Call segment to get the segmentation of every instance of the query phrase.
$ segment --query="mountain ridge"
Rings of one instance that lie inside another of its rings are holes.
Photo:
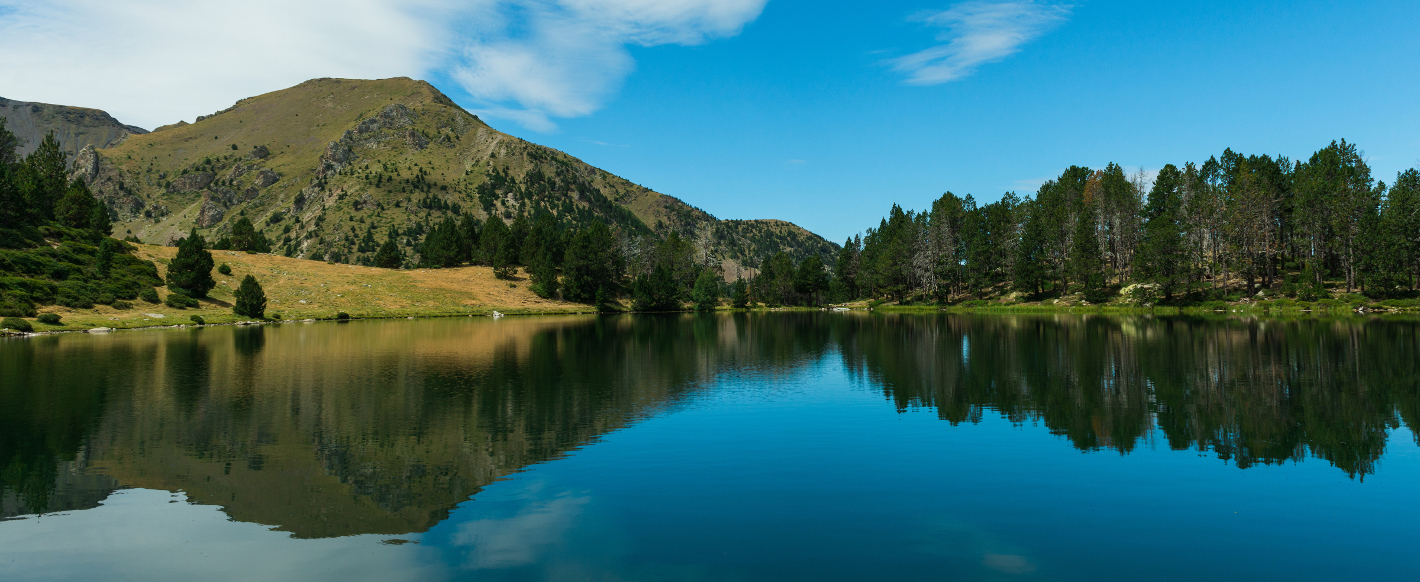
[[[63,150],[72,160],[84,147],[108,148],[120,144],[131,135],[142,135],[150,132],[142,128],[122,123],[103,110],[89,108],[12,100],[0,96],[0,116],[6,119],[5,126],[21,140],[16,153],[20,156],[25,156],[36,150],[43,139],[50,131],[54,132]]]
[[[695,245],[700,260],[719,265],[728,280],[751,274],[759,263],[781,249],[797,259],[816,253],[829,262],[838,246],[786,220],[721,220],[675,197],[656,192],[564,153],[496,130],[462,108],[429,83],[402,77],[382,80],[314,79],[289,88],[247,98],[190,124],[178,123],[129,137],[106,148],[87,147],[76,155],[72,177],[84,180],[111,209],[117,237],[131,236],[147,242],[169,243],[195,227],[208,238],[224,236],[239,217],[249,217],[286,256],[341,262],[364,262],[374,250],[374,242],[392,233],[409,256],[432,222],[463,213],[502,216],[507,223],[519,215],[549,213],[565,226],[583,226],[593,218],[611,223],[629,253],[638,237],[677,234]]]

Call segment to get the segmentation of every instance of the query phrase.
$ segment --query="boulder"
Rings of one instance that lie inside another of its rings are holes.
[[[226,180],[233,181],[238,179],[242,176],[251,171],[253,167],[243,163],[238,162],[238,163],[234,165],[226,175]]]
[[[276,183],[282,178],[278,173],[268,169],[262,169],[257,172],[254,185],[259,188],[264,188]]]
[[[197,219],[198,226],[208,228],[220,222],[225,215],[225,208],[209,199],[204,198]]]
[[[269,149],[264,145],[258,145],[253,148],[246,156],[247,159],[252,160],[259,160],[264,159],[270,155]]]
[[[178,177],[172,180],[169,192],[179,192],[196,191],[205,188],[215,180],[215,173],[203,171],[189,173]]]
[[[407,146],[416,150],[422,150],[426,148],[429,142],[427,138],[424,137],[422,133],[415,129],[411,128],[406,131],[405,140]]]

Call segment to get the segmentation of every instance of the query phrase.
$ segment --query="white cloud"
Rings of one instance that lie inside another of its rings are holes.
[[[386,0],[317,0],[313,1],[251,0],[239,3],[156,0],[24,0],[0,0],[11,12],[0,18],[0,52],[8,56],[0,76],[0,94],[6,98],[102,108],[122,121],[150,128],[226,108],[237,99],[287,87],[315,77],[371,78],[418,75],[429,69],[448,35],[429,27],[423,12],[440,9],[431,2],[398,3]]]
[[[1067,19],[1071,6],[1043,4],[1031,1],[1017,2],[993,2],[973,1],[955,5],[945,10],[915,14],[912,19],[943,30],[935,37],[941,44],[889,61],[893,69],[906,75],[908,85],[938,85],[970,75],[982,64],[999,61],[1018,52],[1022,46]]]
[[[735,35],[760,14],[766,0],[505,0],[494,3],[478,13],[476,22],[469,24],[479,32],[464,40],[450,74],[472,97],[486,104],[482,114],[514,120],[532,129],[544,131],[552,127],[551,118],[584,116],[600,108],[635,68],[627,45],[701,44],[715,38]]]
[[[4,559],[0,559],[0,580],[110,579],[235,581],[252,580],[300,580],[344,582],[446,579],[449,573],[430,555],[434,550],[415,545],[392,546],[379,543],[390,536],[364,535],[319,539],[294,539],[289,533],[271,530],[270,526],[234,521],[217,506],[187,504],[181,493],[142,489],[118,490],[96,508],[0,522],[0,548],[4,548]],[[419,534],[399,537],[420,540]]]
[[[736,34],[759,15],[766,0],[305,0],[249,0],[238,4],[187,0],[0,0],[0,52],[8,56],[0,75],[0,97],[101,108],[123,121],[150,128],[222,109],[238,99],[286,87],[317,77],[372,78],[443,75],[455,81],[472,97],[471,109],[490,117],[508,119],[540,132],[555,128],[554,119],[587,115],[605,104],[635,67],[626,46],[693,45]]]
[[[458,530],[451,541],[453,545],[471,547],[464,568],[472,570],[508,568],[536,563],[541,555],[550,547],[560,543],[590,499],[586,497],[563,496],[547,501],[532,503],[511,517],[500,519],[494,518],[470,521],[458,526]]]

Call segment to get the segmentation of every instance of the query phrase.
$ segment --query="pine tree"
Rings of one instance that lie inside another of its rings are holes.
[[[254,225],[247,217],[242,216],[233,226],[230,238],[231,250],[244,251],[254,253],[270,253],[270,243],[263,233],[255,229]]]
[[[59,199],[63,196],[69,185],[66,175],[68,170],[67,156],[51,131],[43,140],[37,150],[27,156],[23,168],[24,179],[20,183],[27,201],[29,210],[35,218],[41,221],[54,219],[54,208]]]
[[[558,289],[557,267],[550,250],[543,250],[532,262],[528,269],[531,290],[540,297],[547,299],[555,297]]]
[[[233,308],[233,312],[238,315],[259,319],[264,319],[267,300],[263,289],[253,276],[248,273],[244,278],[235,293],[235,302]]]
[[[403,259],[398,246],[395,241],[394,234],[391,232],[385,243],[377,251],[373,259],[374,266],[387,269],[399,269],[403,263]]]
[[[737,309],[742,309],[747,307],[750,301],[748,285],[745,280],[741,278],[736,280],[732,289],[731,302],[733,307]]]
[[[1092,208],[1085,206],[1079,210],[1076,222],[1076,228],[1071,242],[1070,263],[1073,279],[1080,285],[1080,291],[1086,299],[1092,302],[1100,302],[1104,300],[1104,275],[1102,271],[1103,263],[1096,234],[1096,217]]]
[[[1146,223],[1143,240],[1139,247],[1137,261],[1137,279],[1158,284],[1166,299],[1172,300],[1175,293],[1187,282],[1185,232],[1181,219],[1183,203],[1181,196],[1182,174],[1174,165],[1170,164],[1160,170],[1149,196],[1148,203],[1144,210]]]
[[[712,269],[705,268],[697,278],[692,294],[692,298],[698,311],[712,311],[718,306],[720,295],[719,278]]]
[[[460,245],[459,262],[476,263],[476,257],[479,246],[480,235],[484,225],[472,214],[464,214],[459,224]]]
[[[447,268],[456,266],[462,255],[462,237],[456,224],[451,218],[445,218],[442,222],[435,226],[425,239],[419,250],[420,256],[419,266],[429,268]]]
[[[15,134],[8,130],[7,126],[8,120],[4,117],[0,117],[0,166],[7,166],[19,163],[21,161],[17,153],[20,146],[20,140]]]
[[[480,235],[479,261],[492,267],[502,253],[503,247],[507,246],[507,240],[511,234],[503,220],[495,215],[489,215]]]
[[[596,220],[588,227],[577,231],[571,238],[564,256],[562,288],[564,299],[580,303],[592,303],[600,292],[610,298],[617,289],[621,271],[619,265],[620,257],[616,250],[615,240],[606,224]]]
[[[55,204],[54,211],[55,217],[62,225],[74,228],[86,229],[90,227],[90,221],[94,214],[97,203],[85,183],[79,180],[73,180]]]
[[[167,285],[172,291],[194,298],[206,297],[208,292],[217,284],[210,273],[214,267],[214,261],[210,252],[206,250],[205,241],[193,228],[189,236],[178,241],[178,250],[175,257],[168,266]]]
[[[89,221],[89,228],[96,233],[107,236],[112,234],[112,226],[109,208],[105,202],[96,199],[92,211]]]
[[[823,301],[823,295],[828,289],[828,275],[825,269],[821,258],[817,255],[810,255],[800,262],[794,273],[793,282],[794,291],[800,299],[799,304],[804,305],[821,305]]]
[[[96,255],[95,266],[100,278],[106,279],[109,278],[115,252],[115,248],[119,243],[111,238],[104,238],[100,244]]]

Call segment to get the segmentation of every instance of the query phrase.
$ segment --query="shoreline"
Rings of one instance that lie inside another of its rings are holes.
[[[1200,316],[1216,318],[1254,318],[1259,317],[1301,319],[1324,317],[1371,318],[1390,318],[1420,315],[1420,311],[1401,309],[1378,309],[1358,311],[1345,307],[1333,309],[1274,309],[1232,305],[1227,310],[1198,307],[1138,307],[1111,305],[994,305],[987,306],[918,305],[884,305],[847,307],[845,311],[835,311],[832,307],[763,307],[743,309],[721,308],[706,313],[762,313],[785,312],[891,313],[914,314],[943,313],[978,315],[1038,315],[1059,314],[1137,316]],[[90,326],[63,329],[69,326],[44,326],[50,328],[29,332],[0,329],[0,337],[17,338],[76,333],[109,333],[121,331],[264,325],[375,320],[397,320],[475,317],[582,315],[687,314],[699,313],[692,310],[656,312],[610,311],[599,312],[587,305],[588,309],[572,309],[480,308],[467,311],[441,310],[369,315],[352,315],[347,319],[332,317],[285,318],[272,320],[253,320],[230,314],[191,314],[221,319],[200,324],[189,321],[181,323],[158,323],[134,325]]]

